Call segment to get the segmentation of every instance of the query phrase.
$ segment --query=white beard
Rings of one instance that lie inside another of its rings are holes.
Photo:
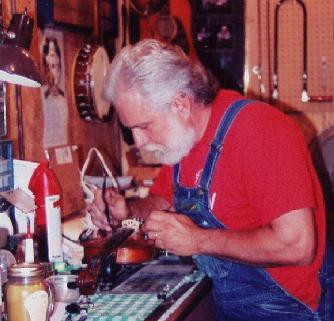
[[[144,150],[153,153],[154,157],[162,164],[171,165],[177,164],[183,157],[187,156],[195,144],[196,140],[196,133],[194,127],[188,128],[184,128],[178,124],[174,122],[171,127],[171,135],[165,145],[157,144],[148,144],[143,147]]]

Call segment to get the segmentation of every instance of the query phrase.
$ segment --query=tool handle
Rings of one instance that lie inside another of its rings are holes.
[[[309,102],[332,102],[333,100],[333,96],[331,95],[311,95],[309,99]]]

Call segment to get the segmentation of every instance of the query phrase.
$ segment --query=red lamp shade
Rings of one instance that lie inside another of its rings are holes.
[[[31,87],[39,87],[42,85],[42,81],[37,65],[34,61],[29,52],[22,48],[15,45],[13,46],[4,44],[0,46],[0,80],[9,83]]]
[[[42,84],[42,80],[37,65],[28,51],[29,50],[32,37],[33,27],[33,19],[28,16],[26,12],[23,14],[14,14],[9,27],[3,44],[0,44],[0,81],[8,82],[14,84],[32,87],[40,87]]]

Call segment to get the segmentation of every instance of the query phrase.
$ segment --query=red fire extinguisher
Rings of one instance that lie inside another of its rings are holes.
[[[61,226],[60,185],[55,173],[49,166],[48,161],[42,161],[32,174],[29,184],[29,188],[35,196],[36,212],[35,221],[37,242],[38,246],[38,253],[39,261],[46,262],[63,262],[62,239]]]

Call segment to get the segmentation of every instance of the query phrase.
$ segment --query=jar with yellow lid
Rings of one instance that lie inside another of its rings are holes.
[[[5,297],[6,305],[7,321],[47,321],[49,320],[54,308],[54,292],[50,284],[45,281],[44,276],[44,268],[39,264],[22,263],[12,265],[8,272],[8,281],[6,286]]]

